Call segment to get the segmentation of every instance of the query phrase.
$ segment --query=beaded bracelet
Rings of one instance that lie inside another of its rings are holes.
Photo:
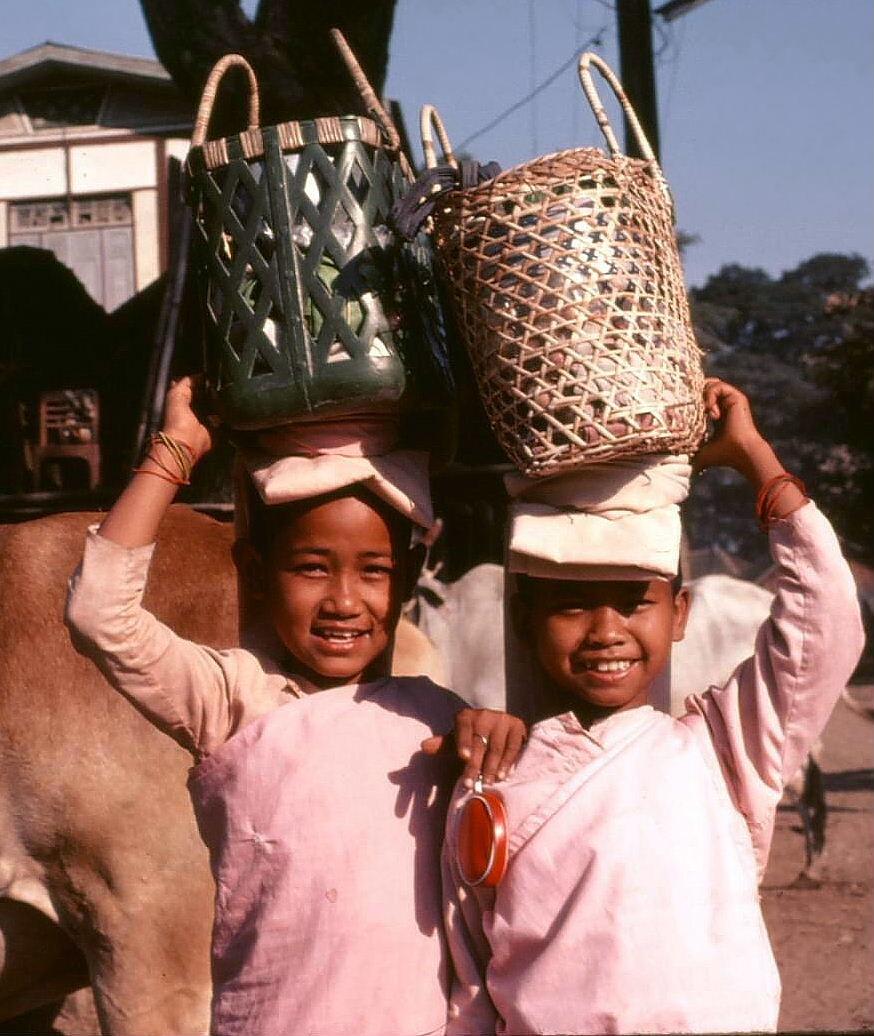
[[[162,479],[175,485],[189,485],[191,473],[194,465],[194,451],[188,444],[181,440],[175,439],[163,432],[159,432],[150,439],[150,449],[146,456],[153,464],[157,465],[160,471],[139,467],[134,469],[134,473],[148,474]],[[153,452],[154,446],[162,445],[179,467],[179,476],[158,456]]]
[[[801,479],[785,471],[766,481],[757,494],[756,505],[756,512],[760,528],[766,532],[775,519],[773,512],[777,501],[787,487],[793,485],[807,498],[806,488]]]

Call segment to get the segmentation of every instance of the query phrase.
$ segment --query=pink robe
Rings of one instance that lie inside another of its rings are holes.
[[[189,783],[199,829],[208,847],[217,888],[213,937],[213,1033],[222,1036],[442,1034],[445,1026],[449,983],[440,894],[439,855],[451,778],[443,763],[419,752],[422,738],[450,730],[461,700],[424,678],[392,678],[300,696],[292,682],[244,650],[215,651],[180,639],[140,606],[152,548],[126,550],[91,532],[82,565],[72,580],[67,622],[115,686],[152,721],[196,756]]]
[[[773,1031],[777,1023],[781,986],[759,904],[758,883],[766,863],[780,794],[825,724],[860,655],[864,640],[854,584],[829,524],[811,503],[775,526],[769,537],[780,578],[771,616],[758,635],[755,654],[737,669],[726,685],[687,699],[686,714],[677,721],[646,706],[618,713],[584,730],[571,712],[536,724],[512,777],[498,785],[508,810],[510,863],[498,890],[470,890],[460,881],[455,861],[458,809],[467,794],[458,788],[448,820],[444,862],[447,931],[456,972],[447,1034],[599,1033]]]

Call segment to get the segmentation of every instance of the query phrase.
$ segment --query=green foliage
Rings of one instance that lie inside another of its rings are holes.
[[[813,497],[833,521],[850,553],[870,561],[874,555],[874,370],[874,291],[860,287],[870,273],[867,262],[861,256],[824,253],[814,256],[775,279],[762,270],[735,265],[725,266],[692,296],[693,315],[709,373],[737,384],[750,396],[757,421],[787,467],[804,479]],[[693,545],[715,544],[755,561],[765,561],[765,544],[750,518],[750,501],[745,494],[726,490],[723,479],[709,474],[700,481],[687,508]]]

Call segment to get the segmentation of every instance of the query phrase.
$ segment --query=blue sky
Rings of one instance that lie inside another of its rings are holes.
[[[663,164],[675,193],[680,226],[702,238],[686,255],[687,280],[697,285],[726,261],[761,266],[776,275],[817,251],[857,251],[874,263],[874,9],[871,0],[711,0],[668,26],[655,44],[662,49],[657,68]],[[419,104],[436,102],[456,143],[469,137],[565,62],[580,43],[601,32],[604,56],[618,68],[614,16],[610,0],[398,0],[387,91],[403,102],[410,130],[415,131]],[[4,26],[2,56],[48,40],[148,56],[153,52],[137,0],[28,0]],[[571,146],[599,145],[599,134],[577,84],[575,70],[569,69],[530,104],[467,146],[475,156],[511,165],[538,154]]]

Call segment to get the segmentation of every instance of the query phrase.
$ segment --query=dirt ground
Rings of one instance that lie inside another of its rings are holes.
[[[782,976],[783,990],[780,1031],[874,1031],[874,719],[874,684],[849,688],[854,700],[872,710],[866,717],[839,703],[824,735],[823,766],[829,812],[826,836],[826,865],[821,888],[791,888],[803,864],[803,839],[795,809],[784,806],[780,808],[771,858],[762,889],[763,908]]]

